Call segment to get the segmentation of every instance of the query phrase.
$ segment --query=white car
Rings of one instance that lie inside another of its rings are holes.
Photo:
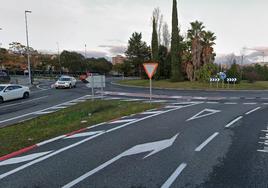
[[[58,81],[55,83],[55,87],[56,89],[61,88],[71,88],[76,87],[76,79],[73,77],[67,76],[64,76],[60,77]]]
[[[0,103],[4,103],[2,102],[16,99],[25,98],[23,99],[29,98],[30,94],[30,90],[29,87],[24,86],[20,85],[10,84],[0,84]]]

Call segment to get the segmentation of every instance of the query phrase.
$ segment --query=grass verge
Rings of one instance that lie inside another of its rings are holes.
[[[0,156],[2,156],[18,150],[25,147],[35,144],[54,137],[69,133],[70,132],[96,124],[112,120],[118,118],[136,113],[142,112],[150,109],[160,107],[160,104],[149,104],[138,102],[107,101],[99,100],[94,101],[88,101],[48,115],[41,116],[31,120],[16,124],[12,126],[0,129]],[[81,123],[81,121],[87,121],[87,123]]]
[[[191,82],[187,81],[183,82],[171,82],[167,80],[161,80],[159,81],[153,81],[153,87],[159,88],[180,89],[200,89],[213,90],[217,89],[222,90],[268,90],[268,81],[259,81],[254,83],[250,83],[246,81],[243,81],[239,84],[234,85],[232,84],[229,85],[229,89],[227,83],[226,85],[225,83],[223,88],[221,83],[219,83],[219,87],[218,89],[216,83],[214,83],[211,88],[210,83]],[[122,80],[117,82],[118,83],[123,85],[134,86],[149,87],[149,81],[147,80]]]

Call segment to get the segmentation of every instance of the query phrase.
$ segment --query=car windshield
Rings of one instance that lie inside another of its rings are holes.
[[[59,81],[71,81],[71,78],[60,78]]]
[[[5,86],[0,86],[0,91],[4,90]]]

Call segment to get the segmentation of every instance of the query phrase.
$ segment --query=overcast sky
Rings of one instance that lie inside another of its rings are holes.
[[[0,28],[4,28],[0,33],[0,41],[3,47],[7,47],[10,42],[17,41],[26,44],[25,33],[24,10],[30,10],[33,12],[28,16],[29,22],[30,45],[38,50],[57,51],[57,47],[56,42],[59,42],[60,49],[83,51],[86,43],[88,53],[101,56],[110,56],[120,52],[127,42],[132,32],[137,31],[143,33],[144,40],[149,44],[151,39],[151,23],[150,23],[152,12],[155,7],[159,7],[164,15],[164,20],[171,26],[171,20],[172,0],[65,0],[0,0]],[[268,46],[268,13],[267,9],[268,5],[268,0],[179,0],[178,4],[179,16],[179,21],[183,34],[188,30],[190,21],[199,20],[203,22],[208,30],[215,32],[217,39],[215,49],[218,54],[234,53],[239,54],[241,50],[245,46],[251,48]]]

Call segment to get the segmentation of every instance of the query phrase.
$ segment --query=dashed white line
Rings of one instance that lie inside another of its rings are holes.
[[[219,104],[219,102],[207,101],[209,102],[205,102],[208,104]]]
[[[155,114],[166,112],[164,111],[149,111],[141,113],[142,115],[146,115]]]
[[[243,118],[243,116],[239,116],[239,117],[235,119],[225,126],[226,128],[230,128],[229,127]]]
[[[231,102],[227,102],[223,104],[230,105],[235,105],[239,103]]]
[[[246,115],[248,115],[262,108],[260,107],[258,107],[254,109],[249,111],[249,112],[246,113]]]
[[[197,152],[199,152],[208,144],[220,133],[217,132],[212,135],[205,141],[194,150]]]
[[[186,163],[182,163],[173,173],[168,179],[161,187],[162,188],[169,188],[174,182],[177,178],[182,172],[186,167],[187,165]]]
[[[123,119],[121,120],[113,121],[108,124],[112,124],[123,123],[126,123],[131,122],[136,120],[138,119]]]
[[[256,105],[258,103],[242,103],[245,105]]]

